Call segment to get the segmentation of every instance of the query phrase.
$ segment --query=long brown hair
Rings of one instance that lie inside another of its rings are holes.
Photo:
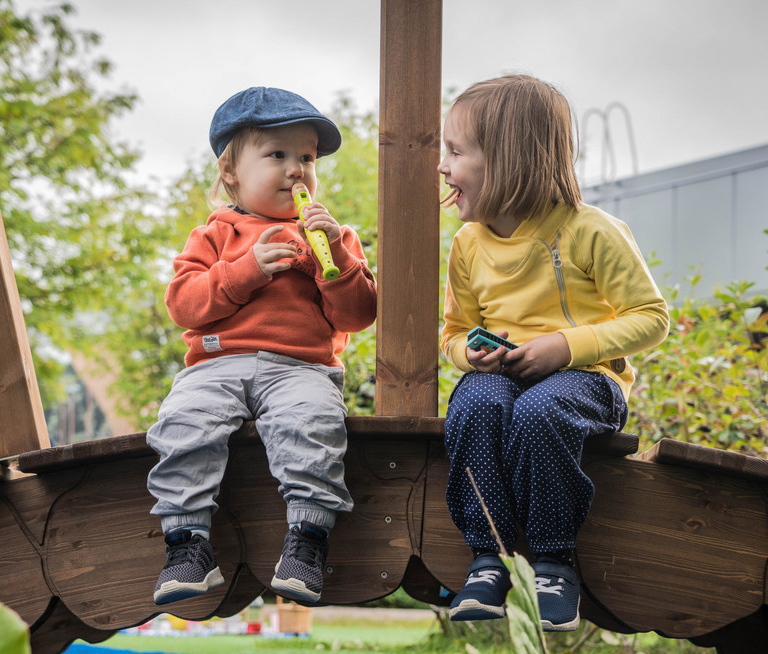
[[[570,107],[565,96],[552,85],[531,76],[517,74],[504,76],[473,84],[457,98],[451,110],[459,107],[464,113],[485,156],[485,178],[477,201],[476,210],[480,217],[491,218],[501,215],[512,215],[521,219],[531,217],[544,211],[550,203],[564,202],[577,210],[582,200],[574,165],[575,150]]]

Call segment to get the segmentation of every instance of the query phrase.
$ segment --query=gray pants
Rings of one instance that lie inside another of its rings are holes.
[[[256,354],[222,356],[187,368],[176,376],[171,391],[160,407],[157,423],[147,432],[147,442],[160,456],[160,461],[148,474],[148,490],[158,500],[150,513],[160,516],[164,533],[179,527],[196,525],[210,528],[211,517],[217,508],[216,500],[227,462],[229,437],[244,421],[253,419],[266,449],[271,474],[280,482],[278,490],[287,503],[288,524],[297,524],[303,520],[328,528],[334,526],[337,511],[352,511],[353,503],[345,484],[343,458],[348,444],[344,420],[347,413],[342,394],[344,375],[340,368],[308,363],[285,356],[263,351]]]

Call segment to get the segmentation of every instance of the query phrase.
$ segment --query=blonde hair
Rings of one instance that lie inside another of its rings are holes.
[[[503,76],[474,84],[457,98],[451,110],[461,108],[484,155],[485,175],[476,205],[477,217],[492,218],[501,215],[511,215],[523,219],[539,214],[551,203],[563,202],[577,209],[582,201],[574,166],[575,150],[570,106],[564,95],[550,84],[531,76],[516,74]]]
[[[235,133],[227,144],[219,158],[220,166],[233,171],[236,166],[239,157],[246,145],[256,145],[265,130],[261,128],[248,125],[241,128]],[[211,208],[216,208],[230,201],[235,205],[239,204],[235,188],[224,180],[220,172],[209,189],[207,195],[208,202]]]

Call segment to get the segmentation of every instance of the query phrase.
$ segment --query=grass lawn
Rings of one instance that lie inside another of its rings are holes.
[[[385,623],[373,623],[363,620],[350,625],[342,621],[329,624],[313,624],[310,638],[304,637],[271,638],[255,635],[223,635],[190,637],[162,636],[116,635],[97,646],[141,652],[166,652],[176,654],[252,654],[260,652],[279,654],[283,652],[294,654],[316,654],[320,651],[341,651],[347,654],[376,651],[382,654],[402,654],[415,644],[425,640],[428,634],[438,629],[436,621],[389,621]]]
[[[490,621],[483,623],[449,623],[450,634],[442,635],[436,619],[377,619],[338,615],[332,618],[312,621],[311,637],[267,637],[258,635],[156,636],[119,634],[94,647],[128,651],[179,654],[317,654],[324,651],[357,654],[373,652],[380,654],[464,654],[475,651],[485,654],[510,654],[506,621]],[[714,654],[714,649],[699,648],[686,641],[668,640],[653,633],[624,635],[607,632],[584,620],[578,631],[567,634],[548,634],[549,654],[563,654],[578,650],[582,654]]]

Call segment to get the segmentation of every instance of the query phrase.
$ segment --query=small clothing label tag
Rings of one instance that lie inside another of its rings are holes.
[[[206,352],[214,352],[223,351],[223,348],[221,347],[219,335],[206,335],[202,337],[202,343],[203,347]]]

